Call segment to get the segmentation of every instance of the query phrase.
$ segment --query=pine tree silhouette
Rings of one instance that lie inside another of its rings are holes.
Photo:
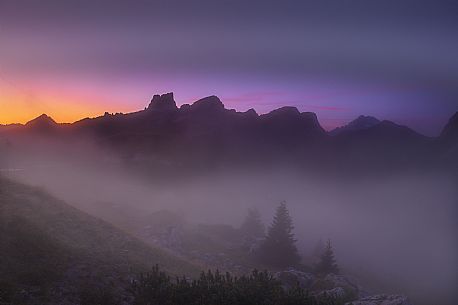
[[[316,273],[322,275],[326,275],[331,273],[335,274],[339,274],[339,269],[335,259],[333,250],[331,245],[331,241],[328,239],[325,250],[324,251],[320,258],[320,262],[317,264],[316,269]]]
[[[269,228],[265,241],[261,245],[258,251],[258,258],[264,263],[271,266],[281,268],[298,265],[300,262],[300,257],[295,243],[296,243],[293,232],[293,223],[285,202],[281,202],[277,209],[271,225]]]

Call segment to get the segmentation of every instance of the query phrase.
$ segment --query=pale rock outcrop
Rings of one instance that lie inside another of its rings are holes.
[[[319,299],[324,298],[328,298],[340,300],[345,299],[347,296],[347,292],[341,287],[337,287],[332,289],[323,291],[315,295]]]

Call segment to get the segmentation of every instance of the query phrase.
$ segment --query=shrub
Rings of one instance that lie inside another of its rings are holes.
[[[227,273],[222,275],[219,271],[214,272],[210,271],[201,274],[199,278],[194,280],[189,280],[185,278],[177,278],[173,280],[156,266],[148,273],[140,275],[138,279],[133,281],[130,290],[134,299],[134,305],[152,305],[156,304],[165,305],[328,305],[333,304],[331,300],[325,302],[319,301],[308,295],[308,293],[298,286],[287,291],[283,289],[280,282],[274,278],[266,271],[262,272],[255,270],[248,276],[235,277]]]

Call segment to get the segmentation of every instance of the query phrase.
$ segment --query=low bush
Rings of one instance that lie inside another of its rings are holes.
[[[262,272],[255,270],[248,276],[235,277],[227,273],[222,275],[219,271],[213,272],[202,273],[198,279],[192,280],[185,278],[179,278],[173,279],[163,272],[156,266],[150,272],[140,275],[139,278],[133,281],[130,290],[134,300],[134,305],[246,305],[334,305],[333,300],[318,300],[311,296],[299,286],[288,290],[283,289],[280,282],[274,278],[267,272]]]

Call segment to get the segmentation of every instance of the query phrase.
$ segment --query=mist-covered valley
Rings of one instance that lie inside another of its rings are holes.
[[[456,238],[456,186],[450,176],[441,174],[408,174],[391,178],[374,178],[368,181],[343,181],[316,179],[292,173],[269,172],[265,173],[243,173],[200,177],[188,182],[170,183],[151,183],[133,180],[126,182],[124,177],[103,176],[77,177],[62,179],[62,175],[33,177],[26,177],[27,184],[37,185],[77,207],[143,237],[148,241],[148,236],[142,236],[140,231],[150,224],[142,218],[147,215],[166,210],[178,214],[188,222],[203,224],[224,224],[239,227],[248,209],[254,207],[260,210],[265,224],[269,226],[274,209],[282,200],[286,200],[294,222],[296,235],[301,253],[306,258],[312,255],[318,241],[330,238],[333,242],[339,263],[347,272],[378,283],[395,292],[403,292],[420,299],[436,300],[453,296],[456,279],[456,260],[458,249]]]
[[[288,109],[264,116],[242,114],[221,108],[219,99],[209,98],[195,106],[176,108],[172,95],[154,98],[148,110],[126,115],[110,115],[69,125],[59,125],[47,117],[41,117],[31,124],[2,131],[2,176],[38,189],[89,215],[101,220],[149,247],[162,251],[194,267],[183,267],[183,273],[209,269],[245,274],[256,268],[266,268],[277,272],[282,269],[261,263],[253,257],[241,230],[249,209],[256,208],[266,228],[270,226],[276,209],[281,202],[286,202],[294,227],[293,231],[304,268],[311,271],[319,258],[315,257],[320,244],[330,239],[341,272],[362,286],[368,295],[383,293],[408,295],[413,304],[452,304],[456,299],[458,243],[456,238],[457,192],[456,161],[452,153],[456,148],[456,114],[440,138],[425,138],[399,125],[379,121],[369,127],[351,129],[338,135],[329,135],[321,130],[315,118]],[[142,260],[143,265],[161,263],[153,258]],[[290,132],[304,127],[305,132]]]

